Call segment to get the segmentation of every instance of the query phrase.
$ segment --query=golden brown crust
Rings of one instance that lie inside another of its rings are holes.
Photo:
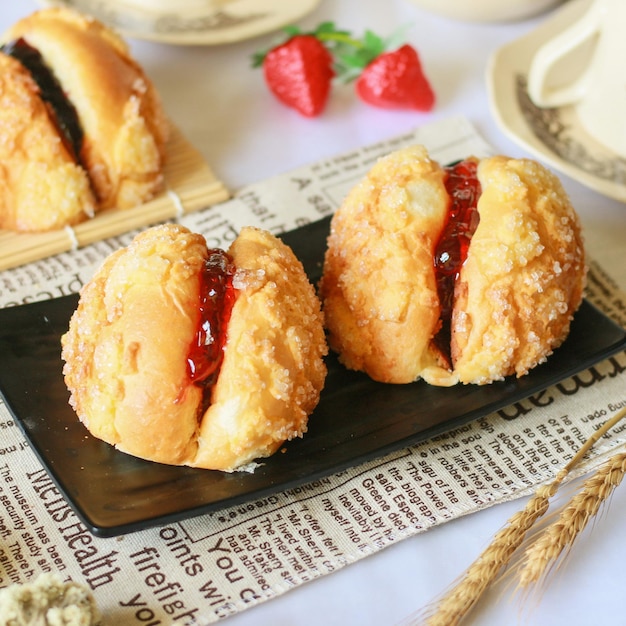
[[[327,351],[319,300],[301,265],[289,247],[265,231],[245,227],[229,249],[237,269],[234,284],[239,294],[233,308],[221,372],[213,391],[211,405],[203,417],[199,435],[200,446],[194,465],[219,469],[231,469],[260,457],[269,456],[285,441],[301,436],[306,432],[308,416],[318,403],[327,372],[323,357]]]
[[[85,171],[76,164],[60,138],[56,126],[50,119],[47,108],[39,96],[39,90],[29,73],[19,62],[0,52],[0,190],[0,228],[24,231],[41,231],[59,228],[76,223],[94,213],[96,204]]]
[[[457,382],[485,384],[515,373],[519,377],[544,360],[568,335],[571,318],[582,300],[586,268],[579,220],[558,179],[536,162],[497,157],[481,160],[477,174],[483,190],[478,205],[480,222],[456,287],[452,326],[452,367],[440,360],[431,343],[440,326],[440,309],[433,266],[433,251],[446,219],[448,201],[442,167],[431,161],[423,147],[413,147],[390,154],[378,162],[367,177],[351,192],[333,218],[320,288],[330,344],[346,367],[363,371],[381,382],[406,383],[421,377],[431,384],[447,386]]]
[[[582,301],[585,278],[585,255],[579,220],[558,178],[534,160],[497,157],[483,160],[479,166],[478,175],[483,191],[478,204],[480,222],[472,240],[458,283],[452,331],[452,349],[455,371],[461,382],[485,383],[511,375],[521,376],[546,359],[566,338],[573,315]]]
[[[129,208],[151,199],[163,186],[163,166],[169,129],[158,95],[142,69],[132,58],[124,41],[98,21],[64,8],[53,8],[38,11],[19,21],[4,34],[3,41],[8,42],[21,38],[40,52],[45,62],[53,72],[76,109],[84,135],[81,159],[88,172],[98,203],[98,208]]]
[[[189,382],[186,357],[198,323],[200,271],[206,258],[206,246],[202,237],[185,231],[180,227],[168,226],[140,233],[129,246],[112,254],[93,278],[82,290],[79,305],[72,318],[68,333],[63,338],[64,375],[72,395],[71,402],[79,417],[96,437],[138,456],[162,462],[181,463],[195,453],[194,437],[197,426],[197,413],[202,391]]]
[[[207,255],[205,239],[180,226],[166,225],[144,231],[126,248],[111,255],[93,279],[82,290],[79,305],[62,340],[65,377],[74,409],[92,434],[133,455],[159,462],[230,471],[256,458],[271,454],[286,440],[304,434],[308,417],[318,402],[326,372],[323,360],[326,348],[319,303],[302,267],[289,248],[270,234],[251,228],[243,229],[230,251],[237,268],[234,283],[237,295],[228,328],[224,359],[208,410],[202,415],[202,390],[190,381],[187,369],[188,351],[199,325],[200,273]]]
[[[447,199],[442,168],[429,158],[424,148],[417,146],[395,152],[377,162],[364,180],[353,189],[333,218],[320,288],[331,347],[339,353],[340,360],[350,369],[363,370],[376,380],[383,382],[412,382],[428,367],[436,364],[436,356],[429,351],[429,343],[438,326],[437,294],[432,259],[435,246],[447,213]]]

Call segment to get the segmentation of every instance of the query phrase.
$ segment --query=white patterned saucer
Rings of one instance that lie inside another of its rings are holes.
[[[540,46],[581,16],[592,0],[570,0],[542,23],[537,29],[499,49],[490,60],[487,71],[487,84],[492,112],[498,124],[509,137],[544,162],[588,187],[622,202],[626,202],[626,160],[599,143],[582,128],[573,107],[547,108],[537,107],[529,98],[526,87],[526,78],[533,54]]]

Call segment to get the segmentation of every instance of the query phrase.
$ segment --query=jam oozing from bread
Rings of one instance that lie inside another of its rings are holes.
[[[455,283],[466,259],[471,239],[479,222],[477,205],[481,192],[481,187],[477,177],[477,162],[473,160],[465,160],[446,168],[445,186],[450,199],[447,220],[435,249],[434,264],[441,311],[441,327],[434,339],[436,346],[441,354],[450,361],[450,329],[454,298]]]
[[[226,332],[235,299],[235,292],[232,284],[235,267],[231,257],[221,249],[210,249],[201,276],[200,303],[200,323],[187,357],[189,378],[196,384],[208,389],[216,383],[223,357],[223,348],[226,341]]]
[[[64,144],[76,162],[80,162],[80,154],[82,146],[83,134],[76,110],[70,101],[56,78],[44,61],[39,51],[28,44],[24,39],[21,38],[6,44],[0,48],[4,53],[11,56],[20,62],[28,71],[40,89],[40,95],[42,99],[48,106],[50,116],[57,127]]]

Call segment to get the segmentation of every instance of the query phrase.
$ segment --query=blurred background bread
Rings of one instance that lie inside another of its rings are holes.
[[[53,8],[38,11],[14,24],[3,36],[3,57],[10,53],[17,57],[40,55],[41,62],[33,76],[35,80],[48,68],[77,115],[80,137],[74,161],[86,171],[93,195],[91,206],[87,202],[81,212],[74,208],[68,224],[105,207],[131,208],[148,200],[163,188],[163,168],[169,131],[168,122],[155,89],[139,65],[133,59],[125,42],[115,33],[96,20],[64,8]],[[5,113],[0,128],[3,147],[3,160],[26,160],[40,165],[29,169],[15,165],[10,175],[5,175],[8,190],[2,194],[0,216],[7,215],[0,227],[24,230],[44,230],[62,225],[63,218],[40,220],[20,203],[25,194],[35,195],[34,189],[40,190],[36,197],[42,212],[56,213],[60,191],[51,187],[54,183],[64,187],[63,181],[42,183],[38,177],[52,167],[46,155],[64,151],[58,144],[68,141],[62,135],[64,120],[56,117],[48,99],[42,111],[48,110],[50,130],[56,124],[61,138],[55,138],[51,130],[40,137],[41,147],[29,146],[26,152],[18,147],[19,140],[14,120],[8,120]],[[30,98],[14,102],[26,119],[42,106],[36,103],[38,94],[45,98],[46,92],[30,85]],[[11,93],[11,74],[3,78],[0,99]],[[84,201],[76,199],[77,207]]]

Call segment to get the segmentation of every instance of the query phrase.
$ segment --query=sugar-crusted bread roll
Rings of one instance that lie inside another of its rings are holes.
[[[0,213],[19,214],[25,211],[18,200],[32,188],[48,187],[55,198],[63,192],[52,186],[68,187],[71,183],[39,180],[51,166],[44,158],[47,152],[58,153],[62,143],[73,162],[84,168],[95,197],[95,209],[115,207],[129,208],[147,201],[162,189],[165,149],[169,128],[158,94],[140,66],[131,56],[127,45],[118,35],[98,21],[65,8],[52,8],[38,11],[19,21],[4,33],[2,57],[13,56],[29,70],[40,85],[35,89],[30,86],[30,96],[14,103],[23,119],[40,116],[42,105],[50,117],[47,132],[39,139],[42,144],[35,154],[41,164],[39,171],[27,167],[30,153],[24,149],[19,121],[3,113],[0,135],[4,159],[13,162],[12,168],[22,172],[22,177],[8,177],[8,192],[0,193],[0,206],[7,205]],[[44,230],[57,226],[49,217],[40,223],[31,218],[27,230]],[[1,99],[12,93],[12,75],[3,76]],[[43,193],[38,196],[39,203],[53,213],[56,205]],[[1,228],[13,228],[13,223],[0,223]],[[92,210],[87,204],[82,213],[88,213]],[[59,116],[57,103],[63,107]],[[56,127],[56,135],[48,129]]]
[[[203,237],[177,225],[163,225],[140,233],[128,247],[112,254],[81,292],[79,305],[62,340],[65,378],[75,411],[92,434],[127,453],[156,462],[230,471],[276,451],[284,441],[300,436],[306,431],[308,417],[317,404],[327,373],[323,358],[327,352],[319,301],[301,265],[289,247],[267,232],[244,227],[226,255],[221,251],[208,251]],[[217,304],[211,303],[211,285],[217,292]],[[205,377],[203,373],[217,364],[217,372]],[[209,325],[214,333],[208,340],[204,336]]]
[[[364,371],[377,381],[406,384],[421,377],[431,384],[447,386],[458,382],[484,384],[512,375],[521,376],[546,359],[567,337],[572,316],[581,303],[587,271],[579,220],[558,178],[534,161],[501,156],[467,160],[452,168],[443,168],[419,145],[392,153],[379,161],[351,192],[333,217],[320,288],[330,345],[348,368]]]

